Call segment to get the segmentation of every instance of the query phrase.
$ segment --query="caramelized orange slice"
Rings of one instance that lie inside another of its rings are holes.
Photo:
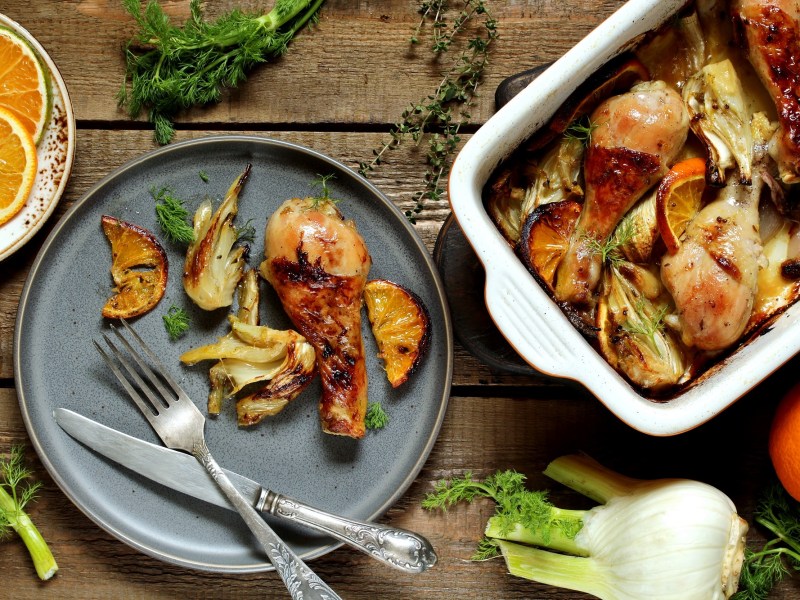
[[[386,280],[371,280],[365,285],[364,296],[369,321],[390,383],[395,388],[404,383],[418,366],[427,348],[430,335],[430,321],[428,312],[421,300],[417,295],[400,285]]]
[[[103,230],[111,245],[112,255],[111,275],[114,282],[114,295],[108,300],[102,310],[102,316],[109,318],[132,318],[145,313],[155,307],[162,297],[166,288],[168,269],[167,257],[163,248],[156,238],[146,229],[110,216],[104,215],[102,219]]]
[[[656,204],[657,221],[660,234],[670,254],[676,253],[680,245],[680,238],[686,230],[689,223],[699,211],[702,204],[702,198],[705,187],[705,160],[701,158],[692,158],[680,162],[674,165],[662,180],[657,191]]]
[[[582,205],[574,199],[540,205],[534,209],[523,224],[520,242],[517,247],[517,251],[529,271],[552,292],[557,268],[568,248],[573,230],[581,211]]]

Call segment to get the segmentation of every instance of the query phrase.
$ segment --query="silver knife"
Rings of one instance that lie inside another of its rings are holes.
[[[328,513],[272,491],[245,477],[226,470],[226,474],[243,495],[259,511],[321,532],[345,543],[389,565],[405,572],[420,573],[436,564],[437,557],[429,541],[421,535],[405,530],[372,523],[357,521]],[[144,441],[113,429],[67,409],[57,408],[53,413],[57,424],[75,439],[110,459],[158,483],[213,504],[233,510],[232,506],[207,472],[192,456]]]

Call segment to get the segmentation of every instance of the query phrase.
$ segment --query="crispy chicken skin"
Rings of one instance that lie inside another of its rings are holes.
[[[686,140],[689,126],[689,117],[679,93],[662,82],[648,82],[634,87],[630,92],[609,98],[600,105],[591,116],[591,122],[596,124],[585,158],[584,167],[586,194],[583,208],[566,254],[557,271],[555,294],[558,300],[581,304],[588,303],[599,281],[601,269],[601,258],[594,246],[607,240],[623,216],[635,203],[667,170],[669,165]]]
[[[285,201],[270,218],[266,226],[265,259],[260,266],[261,275],[275,288],[285,310],[297,328],[315,348],[323,389],[319,407],[323,431],[360,439],[365,433],[364,421],[367,405],[367,376],[361,330],[361,312],[363,292],[371,265],[371,259],[363,239],[351,221],[346,221],[333,203],[325,200],[296,198]]]
[[[786,183],[800,183],[800,0],[734,0],[732,10],[741,41],[745,44],[748,57],[776,105],[780,127],[775,138],[772,153],[779,166],[781,178]]]

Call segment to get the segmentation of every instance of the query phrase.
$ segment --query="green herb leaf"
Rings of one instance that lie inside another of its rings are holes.
[[[249,219],[243,226],[235,228],[237,236],[237,242],[252,243],[255,241],[256,232],[255,228],[252,224],[252,219]]]
[[[330,192],[330,188],[327,182],[337,177],[332,173],[325,175],[317,174],[317,178],[312,182],[312,186],[321,188],[321,193],[313,198],[321,202],[328,201],[338,202],[331,199]]]
[[[636,227],[633,221],[629,216],[625,216],[613,233],[607,240],[599,240],[588,234],[585,238],[590,251],[595,255],[599,255],[603,263],[613,266],[617,266],[625,260],[620,248],[628,243],[636,233]]]
[[[419,44],[422,30],[430,25],[432,52],[438,57],[456,45],[462,50],[445,74],[434,92],[417,102],[413,102],[402,112],[401,119],[390,129],[390,139],[373,152],[373,160],[359,162],[359,172],[365,177],[386,161],[387,153],[409,138],[416,145],[427,139],[425,158],[427,169],[424,175],[424,190],[414,195],[415,207],[404,212],[410,222],[414,223],[428,201],[439,201],[445,197],[445,185],[452,161],[461,140],[459,133],[462,127],[469,122],[470,116],[463,108],[471,104],[481,82],[492,42],[498,37],[496,20],[489,13],[483,0],[465,0],[461,9],[455,13],[449,9],[447,0],[431,0],[419,2],[420,20],[411,37],[411,44]]]
[[[205,183],[208,183],[209,179],[209,176],[207,172],[203,170],[200,170],[198,174],[200,179]]]
[[[466,472],[462,477],[438,483],[434,491],[426,496],[422,503],[423,509],[446,509],[459,502],[471,502],[480,497],[492,499],[496,504],[495,520],[501,533],[506,533],[518,525],[540,532],[545,538],[551,529],[555,528],[570,539],[574,539],[583,524],[581,520],[557,508],[549,502],[545,491],[530,491],[525,488],[525,476],[512,470],[495,473],[482,481],[474,480],[471,472]]]
[[[0,459],[0,538],[14,530],[18,533],[28,549],[38,576],[43,580],[51,578],[59,569],[48,546],[38,530],[24,510],[27,504],[33,500],[41,487],[41,483],[27,481],[33,477],[33,472],[24,465],[24,448],[16,444],[5,459]]]
[[[591,142],[592,134],[599,124],[592,122],[588,116],[587,116],[575,121],[569,125],[564,134],[566,138],[578,141],[585,146],[588,146]]]
[[[755,514],[755,521],[767,530],[772,536],[758,552],[747,548],[739,585],[739,590],[730,600],[766,600],[771,589],[789,573],[800,571],[800,504],[788,495],[780,483],[775,483],[766,489],[759,501]]]
[[[389,420],[388,414],[384,410],[380,403],[376,402],[368,402],[367,412],[365,418],[365,425],[367,429],[373,430],[382,429],[388,424]]]
[[[188,244],[194,242],[194,230],[188,223],[189,213],[184,206],[184,202],[173,195],[172,191],[166,187],[157,191],[153,188],[150,193],[156,202],[155,208],[157,221],[169,240],[174,242]]]
[[[669,307],[666,304],[659,307],[654,314],[649,315],[646,309],[644,300],[639,297],[635,309],[637,317],[635,321],[629,318],[622,324],[623,329],[631,334],[643,336],[649,341],[651,346],[660,352],[655,340],[655,335],[664,328],[664,319],[668,312]]]
[[[177,113],[188,108],[218,102],[224,89],[235,88],[245,80],[249,70],[256,65],[283,54],[294,35],[308,22],[313,20],[324,0],[278,0],[268,14],[247,14],[239,10],[224,14],[214,21],[204,20],[200,0],[190,0],[190,19],[181,27],[174,25],[156,0],[150,0],[142,11],[141,0],[122,0],[125,9],[133,18],[140,30],[125,48],[126,80],[116,98],[133,118],[146,111],[155,128],[155,139],[160,144],[167,144],[174,136],[173,119]]]
[[[162,316],[163,322],[166,330],[171,340],[174,341],[178,339],[188,331],[190,327],[190,321],[188,313],[183,309],[173,304],[166,314]]]

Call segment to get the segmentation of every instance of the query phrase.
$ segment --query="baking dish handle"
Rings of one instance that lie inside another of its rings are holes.
[[[514,267],[496,269],[487,263],[485,298],[489,313],[504,336],[521,357],[537,370],[552,376],[574,379],[581,364],[580,353],[585,344],[573,327],[564,328],[563,315],[558,307],[538,288],[532,291],[545,295],[544,302],[537,298],[536,306],[529,297],[531,289],[524,291],[515,282]],[[516,276],[529,277],[526,272]],[[548,306],[543,311],[542,305]]]

